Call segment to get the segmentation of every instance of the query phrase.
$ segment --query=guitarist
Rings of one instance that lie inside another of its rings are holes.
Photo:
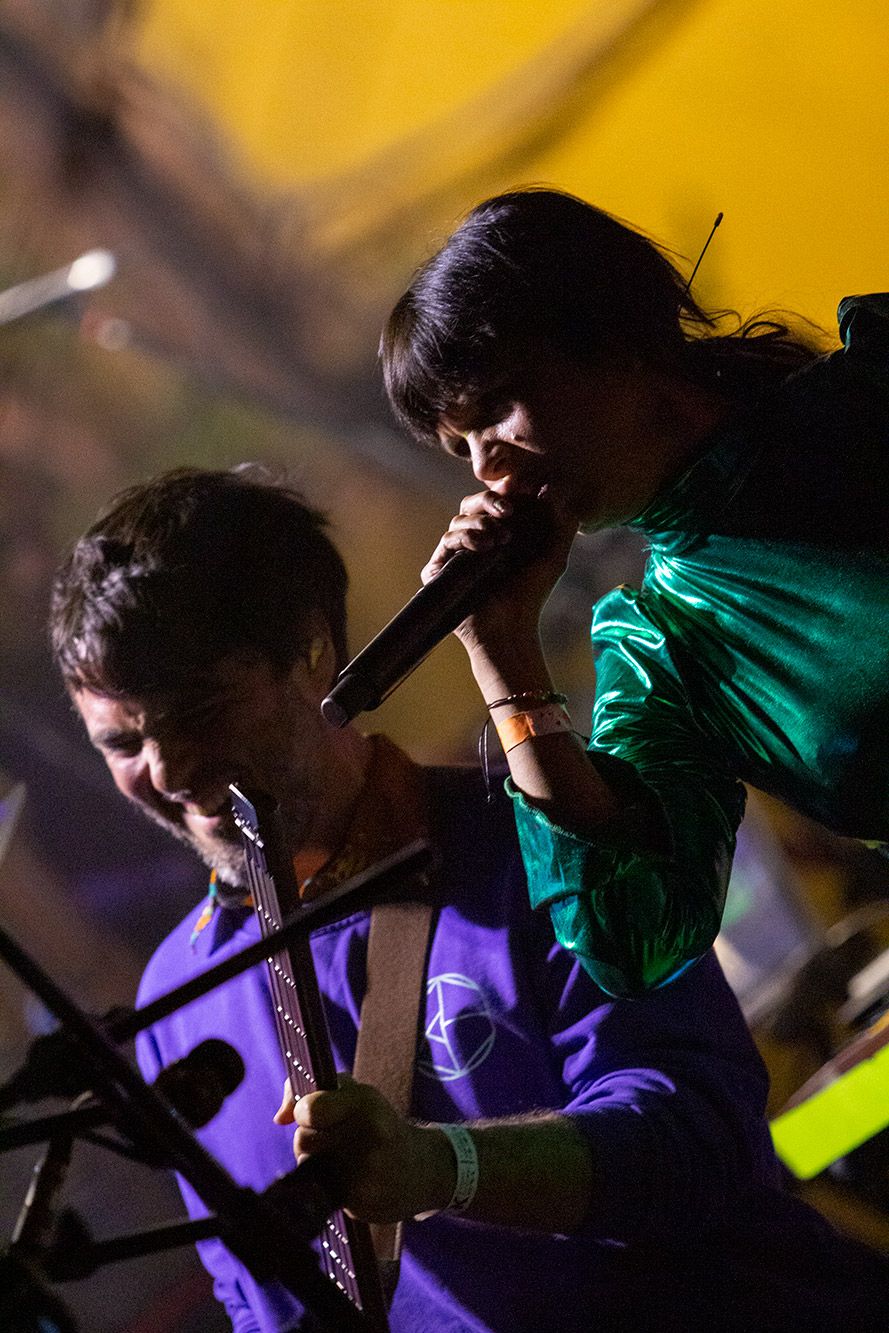
[[[554,943],[547,918],[530,912],[509,802],[487,806],[475,772],[421,769],[385,739],[327,725],[318,707],[346,657],[343,566],[318,516],[292,491],[255,468],[216,472],[182,469],[125,492],[76,545],[56,577],[51,620],[55,659],[89,733],[124,796],[197,852],[212,870],[210,894],[163,943],[145,973],[139,1001],[146,1002],[258,938],[258,922],[245,896],[244,861],[227,800],[232,780],[268,792],[278,800],[303,895],[315,897],[422,835],[442,852],[421,1004],[410,1117],[399,1113],[369,1085],[343,1077],[340,1089],[286,1101],[272,1124],[281,1086],[281,1064],[265,970],[257,968],[157,1024],[139,1043],[139,1062],[147,1079],[211,1035],[237,1045],[247,1068],[245,1080],[199,1137],[240,1182],[261,1190],[292,1166],[293,1118],[297,1154],[330,1156],[338,1168],[350,1213],[369,1222],[405,1222],[401,1274],[389,1315],[394,1333],[668,1328],[879,1327],[889,1290],[880,1261],[836,1237],[816,1215],[781,1192],[764,1117],[767,1077],[712,953],[670,987],[631,1003],[609,1001],[569,952]],[[312,952],[337,1065],[351,1070],[367,971],[368,912],[357,912],[313,935]],[[270,1333],[299,1326],[300,1307],[281,1287],[255,1282],[220,1241],[198,1247],[237,1333]],[[188,1212],[199,1216],[202,1202],[183,1184]]]

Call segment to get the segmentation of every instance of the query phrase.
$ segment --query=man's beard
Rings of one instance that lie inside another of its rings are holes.
[[[243,895],[246,891],[247,877],[244,853],[239,840],[220,839],[209,845],[198,840],[188,830],[147,805],[140,803],[138,807],[147,819],[197,855],[208,868],[216,871],[217,880],[231,888],[239,889]]]
[[[149,806],[139,803],[139,809],[151,822],[165,831],[196,854],[210,870],[215,870],[218,883],[239,891],[240,897],[249,891],[245,857],[239,834],[233,833],[232,839],[220,838],[209,844],[200,841],[184,827],[174,822]],[[286,809],[282,808],[281,813],[286,843],[293,854],[302,844],[310,823],[309,807],[307,802],[295,802]]]

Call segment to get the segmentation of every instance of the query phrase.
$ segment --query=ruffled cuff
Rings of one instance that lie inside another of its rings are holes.
[[[676,938],[664,939],[665,883],[670,873],[669,857],[640,849],[639,839],[631,835],[622,816],[599,828],[594,842],[553,823],[507,781],[507,791],[514,801],[516,823],[532,907],[549,909],[557,941],[576,956],[602,991],[613,997],[633,997],[673,980],[695,961],[695,957],[676,958]]]

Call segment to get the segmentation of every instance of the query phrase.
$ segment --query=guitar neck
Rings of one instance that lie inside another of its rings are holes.
[[[336,1089],[337,1079],[322,1002],[307,934],[297,945],[272,953],[266,962],[280,1051],[295,1099],[314,1091]],[[261,792],[246,792],[231,784],[232,808],[244,847],[248,881],[263,938],[271,934],[300,908],[299,892],[277,804]],[[368,1227],[338,1209],[332,1213],[321,1236],[321,1260],[326,1273],[368,1318],[372,1327],[380,1333],[389,1328],[380,1277]]]

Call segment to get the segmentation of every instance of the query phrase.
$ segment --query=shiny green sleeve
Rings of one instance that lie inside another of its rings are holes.
[[[608,994],[630,998],[672,980],[709,948],[719,929],[738,826],[744,810],[744,788],[727,770],[709,736],[695,724],[678,671],[662,634],[646,613],[642,593],[621,587],[598,605],[592,630],[598,682],[589,757],[622,801],[621,814],[592,832],[572,831],[553,822],[509,784],[533,907],[548,907],[559,943],[576,954],[598,985]]]

